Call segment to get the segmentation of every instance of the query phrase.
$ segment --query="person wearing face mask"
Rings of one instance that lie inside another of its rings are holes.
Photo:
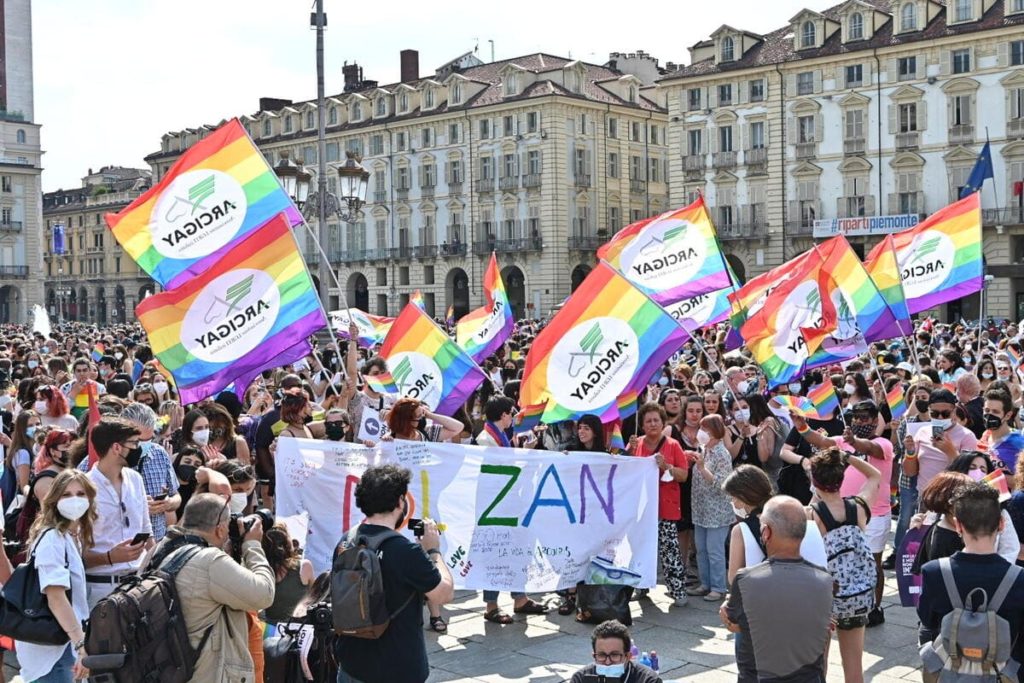
[[[917,491],[921,493],[934,476],[945,469],[948,465],[961,451],[975,450],[977,446],[977,439],[972,432],[953,421],[956,405],[956,397],[948,390],[943,388],[932,391],[929,398],[929,413],[932,427],[919,429],[913,436],[908,434],[904,440],[905,453],[902,470],[909,476],[917,475]]]
[[[586,683],[595,677],[608,683],[661,683],[661,679],[656,672],[632,659],[632,640],[628,628],[616,620],[601,622],[593,631],[591,637],[594,663],[586,666],[572,675],[570,683]]]
[[[694,464],[689,478],[692,483],[692,520],[697,551],[697,562],[701,585],[686,592],[690,596],[701,596],[708,602],[720,601],[727,591],[726,560],[725,548],[730,526],[735,519],[728,494],[723,491],[722,484],[732,471],[732,460],[723,442],[726,432],[724,423],[719,415],[701,417],[696,438],[699,445],[697,450],[689,453]]]
[[[974,374],[978,378],[982,394],[987,390],[996,377],[996,369],[994,361],[987,357],[980,360],[975,369]]]
[[[180,518],[180,514],[196,491],[198,471],[204,467],[205,461],[202,451],[192,446],[186,446],[175,453],[173,464],[174,473],[178,483],[178,492],[181,499],[181,503],[176,513],[172,513],[173,517],[168,520],[171,524],[176,523]]]
[[[74,436],[71,432],[55,428],[46,435],[46,440],[35,461],[24,506],[18,516],[16,534],[19,541],[26,545],[33,524],[41,506],[41,501],[45,498],[58,474],[71,466],[69,450]]]
[[[982,422],[985,430],[978,442],[978,449],[987,453],[992,460],[993,465],[1002,469],[1008,473],[1016,472],[1019,453],[1024,449],[1024,436],[1019,431],[1011,429],[1017,411],[1008,393],[998,389],[992,389],[984,395]]]
[[[97,490],[86,474],[69,468],[56,477],[42,502],[40,510],[29,534],[29,548],[34,557],[41,590],[45,595],[49,609],[70,640],[65,645],[47,645],[16,641],[21,677],[27,681],[59,681],[69,683],[89,675],[83,665],[85,634],[82,624],[88,619],[87,587],[83,555],[93,543],[96,514]]]
[[[324,421],[325,439],[333,441],[352,441],[352,436],[350,426],[350,420],[347,411],[339,408],[331,408],[326,411]]]
[[[251,460],[249,447],[244,437],[236,433],[234,420],[228,409],[218,403],[206,403],[201,409],[207,417],[210,430],[208,444],[215,453],[229,460],[236,460],[243,465],[249,465]]]
[[[211,433],[209,420],[204,412],[198,409],[194,409],[186,413],[183,419],[181,428],[172,439],[174,452],[178,452],[184,448],[191,447],[199,449],[204,455],[204,461],[220,455],[210,447],[210,437]]]
[[[28,486],[34,457],[33,451],[35,435],[41,423],[38,415],[33,410],[25,410],[20,412],[15,420],[13,432],[5,454],[3,472],[0,476],[0,493],[3,501],[13,501],[16,495],[25,492]]]
[[[35,393],[35,400],[33,406],[34,411],[40,416],[41,424],[45,426],[55,426],[70,431],[78,430],[79,423],[70,413],[70,409],[67,399],[57,387],[48,385],[38,387]]]
[[[90,438],[100,460],[86,474],[97,488],[95,535],[94,542],[84,553],[90,610],[127,577],[137,572],[143,551],[152,546],[152,525],[143,477],[134,468],[141,458],[140,430],[133,422],[117,417],[103,417],[92,427]],[[148,539],[135,543],[134,538],[141,533]]]

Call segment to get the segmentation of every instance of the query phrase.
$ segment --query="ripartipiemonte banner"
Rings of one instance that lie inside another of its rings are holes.
[[[318,573],[330,569],[334,550],[344,532],[364,519],[355,502],[355,491],[363,471],[370,465],[396,463],[411,470],[410,518],[430,517],[445,526],[440,540],[444,560],[453,574],[456,588],[544,592],[569,587],[585,579],[592,556],[602,556],[643,575],[642,587],[656,583],[657,548],[658,474],[653,458],[553,452],[400,441],[385,443],[373,448],[323,440],[280,439],[276,453],[276,505],[280,518],[308,511],[309,531],[304,552]]]

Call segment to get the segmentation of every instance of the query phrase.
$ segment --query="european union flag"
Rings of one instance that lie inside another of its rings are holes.
[[[994,179],[994,173],[989,142],[986,142],[966,183],[961,190],[960,197],[962,199],[973,193],[981,190],[983,184],[986,179]]]

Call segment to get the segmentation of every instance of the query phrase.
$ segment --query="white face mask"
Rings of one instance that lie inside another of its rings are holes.
[[[737,421],[748,422],[750,418],[750,413],[749,409],[737,409],[734,414]]]
[[[229,509],[232,514],[239,514],[243,512],[248,502],[248,495],[244,493],[237,493],[232,493],[229,505]]]
[[[732,509],[736,517],[741,519],[745,519],[750,513],[746,510],[736,506],[735,504],[732,504]]]
[[[116,352],[114,355],[117,360],[121,360],[124,358],[124,354],[120,352]]]
[[[790,383],[788,386],[790,393],[796,395],[801,391],[801,383]]]
[[[37,414],[43,415],[46,414],[47,407],[47,403],[44,401],[37,401],[33,403],[33,408]]]
[[[32,370],[36,369],[39,365],[39,362],[35,360],[28,360],[26,364],[29,369]]]
[[[994,375],[990,372],[982,372],[981,375],[982,378],[988,380],[993,379]]]
[[[712,438],[709,433],[702,429],[697,432],[696,436],[698,443],[702,446],[706,446]]]
[[[72,521],[78,520],[88,511],[90,504],[87,497],[74,496],[72,497],[61,498],[57,503],[58,512],[65,518]]]
[[[0,396],[0,409],[5,409],[9,406],[13,399],[8,395],[4,394]]]
[[[201,446],[208,445],[209,441],[210,433],[210,429],[203,429],[192,432],[192,440],[197,444]]]
[[[659,379],[658,384],[661,386],[667,386],[669,383],[668,377],[663,376]]]
[[[738,392],[742,395],[747,394],[750,387],[750,383],[746,380],[741,380],[737,385]]]
[[[848,383],[844,385],[844,391],[849,395],[853,395],[856,391],[856,387],[853,383]]]
[[[931,422],[933,427],[940,427],[943,431],[948,430],[951,426],[953,420],[946,418],[948,419],[933,419]]]
[[[164,382],[157,382],[153,384],[154,391],[158,394],[161,395],[166,393],[168,389],[168,384]]]

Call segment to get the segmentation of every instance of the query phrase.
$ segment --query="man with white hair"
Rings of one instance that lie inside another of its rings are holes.
[[[140,431],[139,439],[142,450],[141,458],[135,468],[143,477],[152,525],[153,539],[158,542],[164,537],[167,528],[165,513],[175,510],[181,505],[181,498],[178,493],[179,483],[174,475],[170,457],[164,448],[153,441],[157,419],[156,415],[150,407],[142,403],[134,402],[127,405],[121,412],[121,417],[133,423]]]

